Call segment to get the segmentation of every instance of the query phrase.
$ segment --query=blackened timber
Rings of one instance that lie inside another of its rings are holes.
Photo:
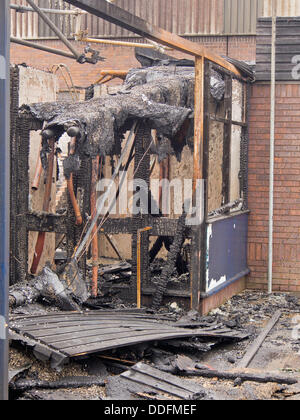
[[[17,203],[18,187],[17,178],[16,180],[18,161],[16,158],[18,152],[17,143],[17,134],[18,126],[17,122],[18,118],[19,100],[19,68],[17,67],[11,67],[10,72],[11,81],[10,104],[10,122],[11,152],[11,157],[10,161],[11,169],[11,189],[10,206],[11,210],[10,215],[10,281],[11,285],[16,282],[16,262],[15,258],[18,244],[16,238],[17,226],[17,222],[16,218],[17,214],[16,209]]]
[[[234,125],[240,126],[242,127],[246,127],[247,125],[246,123],[235,121],[230,121],[224,118],[219,117],[215,115],[210,114],[210,120],[223,123],[223,124],[230,123],[230,122]]]
[[[16,269],[16,282],[26,281],[28,269],[28,238],[26,222],[26,216],[29,212],[28,203],[29,181],[29,162],[28,158],[30,150],[30,120],[24,119],[21,124],[17,124],[16,143],[16,149],[18,152],[18,157],[16,165],[16,177],[15,179],[18,186],[22,185],[22,188],[17,188],[17,197],[15,209],[17,217],[16,220],[16,233],[15,231],[16,239],[15,259]]]
[[[64,234],[67,232],[66,225],[66,216],[62,215],[52,214],[46,213],[40,214],[31,212],[26,215],[27,224],[27,228],[29,231],[46,232],[54,232]]]
[[[153,217],[149,216],[148,221],[148,225],[152,227],[151,236],[156,236],[171,237],[175,236],[177,228],[177,219],[172,219],[160,217]],[[132,224],[133,220],[132,218],[121,218],[119,219],[107,219],[103,226],[103,232],[110,234],[131,234],[134,232],[134,228]],[[185,236],[190,239],[192,235],[191,231],[191,227],[187,226],[186,227]]]
[[[43,380],[27,379],[20,379],[10,384],[10,388],[16,391],[26,391],[34,389],[49,389],[53,390],[62,389],[68,389],[97,386],[105,386],[105,381],[101,377],[85,376],[80,377],[68,377],[61,380],[54,381],[52,382]]]
[[[144,191],[142,187],[138,184],[135,186],[140,188],[139,194],[142,199],[135,203],[136,209],[140,208],[140,213],[134,215],[131,223],[132,229],[132,272],[130,293],[132,293],[132,298],[133,302],[137,303],[137,264],[138,252],[137,248],[138,244],[138,231],[150,225],[148,223],[148,218],[147,211],[143,211],[142,209],[148,210],[148,204],[144,201],[147,201],[150,182],[150,159],[149,146],[152,138],[150,129],[144,124],[140,124],[136,136],[135,147],[134,170],[134,181],[138,183],[140,179],[146,182],[148,191]],[[149,283],[149,233],[145,232],[141,237],[140,251],[142,280],[142,287]]]
[[[225,116],[226,122],[224,125],[224,132],[223,155],[223,199],[225,204],[229,203],[230,199],[230,163],[231,147],[232,125],[232,80],[231,76],[225,75],[225,95],[224,99],[225,109]]]
[[[248,83],[245,91],[243,89],[243,114],[247,125],[242,128],[241,156],[241,181],[240,185],[241,191],[241,196],[243,199],[243,206],[242,210],[248,210],[248,178],[249,156],[249,129],[248,125],[249,121],[249,102],[251,85]]]
[[[238,366],[241,368],[246,368],[248,367],[255,356],[264,342],[266,338],[270,332],[272,330],[279,320],[282,314],[282,311],[278,310],[273,316],[269,322],[247,351],[242,360],[240,361]]]
[[[186,215],[185,213],[179,218],[178,223],[177,232],[174,238],[174,240],[171,246],[170,251],[168,254],[167,261],[163,269],[160,279],[159,283],[157,286],[156,292],[154,296],[152,308],[157,309],[161,304],[163,299],[164,293],[167,287],[167,285],[176,265],[176,262],[184,241],[184,235],[186,220]]]
[[[217,378],[223,380],[233,380],[239,379],[243,382],[248,382],[248,381],[260,383],[270,383],[287,384],[291,385],[297,383],[298,379],[286,376],[283,376],[269,373],[267,374],[254,374],[243,372],[237,372],[219,371],[207,369],[208,370],[200,369],[190,371],[184,371],[180,373],[184,376],[190,377],[194,377]]]

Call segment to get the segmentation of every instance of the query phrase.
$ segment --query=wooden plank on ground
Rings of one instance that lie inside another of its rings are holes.
[[[274,315],[267,325],[256,339],[249,348],[241,361],[239,362],[238,367],[241,368],[246,368],[248,367],[260,348],[267,337],[268,335],[277,323],[279,320],[282,314],[282,313],[279,309]]]

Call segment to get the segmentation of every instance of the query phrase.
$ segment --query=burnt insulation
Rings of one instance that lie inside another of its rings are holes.
[[[21,106],[21,113],[29,113],[39,120],[46,122],[45,128],[50,128],[60,135],[71,126],[78,126],[82,134],[78,142],[78,154],[86,154],[92,157],[111,155],[122,139],[123,134],[131,127],[133,121],[141,121],[149,128],[157,130],[158,134],[170,139],[174,138],[184,122],[193,113],[194,70],[183,68],[175,74],[169,67],[162,68],[151,68],[148,75],[146,70],[142,69],[132,70],[117,94],[112,95],[77,103],[61,102],[57,103],[41,103]]]
[[[42,103],[27,105],[23,105],[20,110],[21,114],[31,114],[34,118],[46,123],[43,129],[50,129],[54,131],[56,140],[73,125],[79,127],[80,133],[77,139],[76,154],[71,161],[66,161],[65,175],[68,179],[70,174],[79,171],[80,161],[85,157],[93,158],[98,155],[102,157],[120,154],[123,137],[127,130],[131,128],[133,121],[141,121],[147,128],[156,130],[159,141],[156,152],[160,161],[170,154],[175,154],[179,161],[184,144],[178,144],[176,137],[187,118],[193,118],[194,100],[195,71],[190,62],[173,59],[171,63],[164,59],[161,66],[133,69],[129,72],[125,81],[116,94],[76,103],[68,102]],[[224,99],[225,85],[222,75],[212,69],[210,92],[217,103]],[[48,148],[47,141],[44,141],[41,157],[47,156]],[[184,68],[184,64],[189,66]]]

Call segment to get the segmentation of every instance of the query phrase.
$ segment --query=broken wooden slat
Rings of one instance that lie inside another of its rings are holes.
[[[127,379],[150,387],[160,391],[166,392],[171,395],[184,399],[190,399],[196,394],[206,394],[201,386],[170,374],[166,373],[147,365],[143,363],[139,363],[132,367],[130,371],[124,372],[120,376]]]
[[[130,370],[121,374],[122,377],[132,381],[160,391],[165,392],[176,397],[183,399],[191,399],[192,393],[167,383],[163,381],[158,381],[154,378],[135,371]]]
[[[270,321],[260,334],[247,351],[242,360],[239,362],[238,367],[241,368],[247,368],[262,345],[266,338],[270,332],[274,327],[279,320],[282,314],[282,313],[279,309],[274,315]]]
[[[103,275],[108,274],[113,274],[122,272],[127,271],[132,269],[132,265],[128,263],[125,262],[125,263],[110,265],[104,266],[105,267],[100,267],[99,272],[99,274],[103,276]]]
[[[138,372],[152,377],[158,380],[164,381],[173,385],[175,385],[180,388],[190,392],[191,393],[196,393],[203,389],[199,385],[167,373],[161,371],[143,363],[138,363],[130,369]]]
[[[38,335],[40,339],[46,340],[56,337],[58,342],[61,335],[66,341],[69,337],[72,338],[76,338],[92,336],[103,334],[107,335],[114,333],[118,333],[122,330],[123,331],[157,331],[157,327],[154,326],[142,325],[143,324],[137,325],[126,324],[122,325],[118,324],[112,325],[105,324],[100,326],[96,324],[91,326],[87,324],[86,326],[80,325],[82,328],[80,331],[78,327],[66,328],[57,328],[34,331],[34,334]],[[161,330],[170,331],[166,327],[162,327]],[[29,330],[27,330],[28,334],[33,333]]]
[[[268,374],[237,372],[220,371],[207,369],[199,369],[195,370],[181,372],[182,375],[191,377],[195,377],[216,378],[223,380],[232,380],[241,379],[242,382],[249,381],[261,383],[271,383],[286,384],[290,385],[298,383],[297,379],[291,377],[278,375],[269,373]]]

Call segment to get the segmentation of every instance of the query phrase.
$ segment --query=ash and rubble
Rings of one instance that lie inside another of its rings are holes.
[[[185,367],[198,366],[203,369],[221,369],[227,372],[234,372],[248,347],[258,335],[266,323],[279,308],[282,312],[282,316],[277,326],[269,335],[250,367],[245,372],[253,374],[264,372],[278,372],[299,380],[300,364],[300,340],[295,339],[292,333],[294,328],[293,319],[300,314],[300,305],[298,297],[285,293],[277,293],[270,295],[264,292],[246,291],[231,299],[219,308],[204,316],[195,311],[185,311],[176,304],[171,304],[151,314],[155,317],[167,319],[173,323],[191,328],[204,328],[212,331],[219,328],[226,328],[233,331],[248,331],[249,338],[242,341],[235,341],[213,338],[195,338],[146,343],[132,347],[118,348],[72,362],[57,371],[51,369],[49,365],[35,360],[30,350],[26,350],[18,343],[12,343],[10,361],[10,369],[18,372],[11,383],[11,391],[14,399],[102,399],[109,400],[120,399],[139,400],[148,399],[159,400],[170,399],[170,395],[159,392],[145,386],[126,381],[121,375],[141,361],[167,374],[179,376],[199,385],[199,390],[205,391],[200,399],[248,400],[263,399],[277,400],[284,399],[299,399],[300,393],[299,383],[294,385],[286,385],[275,383],[258,383],[251,381],[233,381],[201,377],[185,377]],[[35,313],[40,315],[51,312],[60,312],[57,308],[35,303],[11,310],[15,315]],[[111,302],[112,306],[121,307],[119,301]],[[152,310],[146,310],[150,315]]]

